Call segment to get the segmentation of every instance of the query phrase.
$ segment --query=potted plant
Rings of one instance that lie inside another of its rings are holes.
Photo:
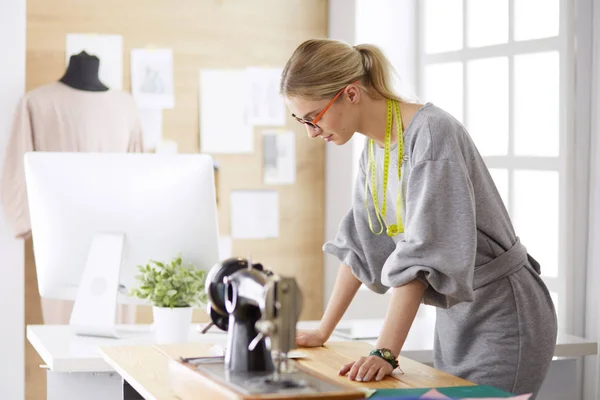
[[[204,289],[206,271],[195,268],[191,265],[184,266],[180,255],[167,263],[151,260],[145,265],[137,267],[141,274],[135,277],[140,284],[131,290],[131,295],[141,299],[148,300],[153,306],[154,325],[157,343],[177,343],[186,341],[191,324],[193,307],[203,307],[206,303],[206,295]]]

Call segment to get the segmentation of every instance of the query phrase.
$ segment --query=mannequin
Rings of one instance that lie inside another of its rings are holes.
[[[59,81],[73,88],[86,91],[107,91],[109,88],[100,81],[98,73],[100,61],[98,57],[91,55],[84,51],[71,56],[67,70]]]

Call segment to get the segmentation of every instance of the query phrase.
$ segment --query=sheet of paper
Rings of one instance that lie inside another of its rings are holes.
[[[145,152],[152,151],[156,151],[162,139],[162,110],[158,109],[140,109],[138,112],[141,124],[143,139],[143,147]]]
[[[279,92],[279,90],[282,68],[267,68],[251,67],[246,69],[247,79],[250,86],[249,90],[250,102],[250,123],[256,126],[285,126],[285,113],[286,107],[283,99]]]
[[[296,175],[295,136],[294,132],[264,132],[262,137],[263,141],[263,182],[266,184],[294,184]]]
[[[199,102],[200,124],[200,148],[203,153],[252,153],[254,149],[254,131],[248,120],[247,101],[248,97],[246,75],[243,69],[208,70],[203,68],[200,72]]]
[[[155,152],[158,154],[177,154],[178,152],[178,143],[173,140],[165,139],[161,139]]]
[[[88,54],[97,56],[100,60],[99,73],[99,78],[108,88],[116,90],[122,90],[123,41],[122,35],[86,34],[67,34],[66,41],[66,63],[67,67],[71,56],[78,54],[82,51],[86,51]]]
[[[373,396],[372,395],[376,393],[378,391],[375,389],[361,388],[357,388],[360,390],[364,392],[365,394],[365,398],[369,398]]]
[[[146,109],[174,109],[173,57],[172,49],[133,49],[131,52],[131,80],[132,94],[139,108]]]
[[[227,236],[221,236],[220,235],[218,244],[219,248],[219,256],[220,260],[224,260],[232,257],[232,241],[231,237]]]
[[[211,346],[209,349],[210,354],[213,356],[224,356],[225,354],[225,347],[224,347],[219,344],[218,344]]]
[[[231,191],[231,211],[230,215],[231,225],[231,238],[250,239],[276,238],[279,234],[279,200],[277,191],[261,190],[254,191],[250,190]]]
[[[216,334],[227,334],[227,331],[224,331],[219,328],[215,325],[211,325],[205,333]],[[200,323],[196,325],[196,332],[201,333],[202,335],[202,331],[208,327],[209,323]]]
[[[287,353],[287,357],[290,359],[297,359],[308,358],[308,354],[299,350],[291,350]]]

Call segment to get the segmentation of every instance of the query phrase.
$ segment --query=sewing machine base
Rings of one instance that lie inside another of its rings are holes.
[[[174,362],[178,365],[171,364],[170,372],[171,383],[176,395],[183,400],[196,399],[199,393],[205,393],[207,387],[217,388],[224,398],[231,398],[236,396],[241,399],[259,399],[263,397],[270,399],[300,399],[313,398],[360,399],[365,398],[365,393],[339,384],[304,368],[298,363],[292,360],[288,360],[288,372],[280,374],[278,378],[272,373],[258,372],[232,373],[226,369],[221,358],[193,358]],[[194,391],[192,388],[192,381],[196,383]]]

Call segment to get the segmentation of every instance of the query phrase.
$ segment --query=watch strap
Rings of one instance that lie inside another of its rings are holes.
[[[399,364],[397,358],[393,356],[392,352],[390,350],[385,348],[380,348],[382,349],[375,349],[370,351],[369,355],[372,356],[376,356],[386,361],[391,365],[393,369],[397,368]]]

